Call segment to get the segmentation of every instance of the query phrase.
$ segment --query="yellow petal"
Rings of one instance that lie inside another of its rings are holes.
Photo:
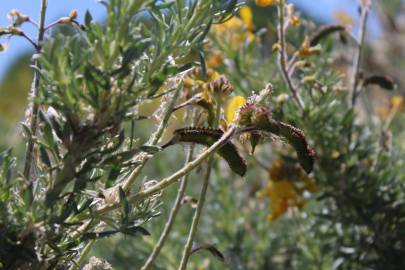
[[[234,118],[235,118],[236,114],[240,107],[246,104],[246,100],[244,97],[240,96],[236,96],[232,98],[232,99],[229,103],[227,108],[226,117],[227,122],[229,123],[233,122]]]
[[[402,96],[393,96],[391,99],[391,105],[394,110],[399,111],[403,111],[404,107],[404,100]]]
[[[242,20],[246,25],[249,30],[252,30],[253,28],[253,16],[252,11],[249,6],[244,6],[240,9],[239,13]]]

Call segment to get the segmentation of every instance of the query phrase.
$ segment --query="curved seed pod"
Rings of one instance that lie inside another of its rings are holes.
[[[202,127],[189,127],[175,130],[173,137],[169,142],[161,147],[164,148],[169,146],[180,142],[195,143],[207,146],[211,146],[213,144],[222,137],[223,131],[219,129],[215,129]],[[220,148],[217,153],[227,162],[232,171],[236,173],[241,176],[245,175],[247,168],[246,162],[240,155],[235,145],[232,142],[228,142]]]
[[[396,87],[396,85],[392,78],[382,75],[373,75],[371,76],[366,78],[363,83],[364,86],[373,85],[377,85],[387,90],[394,90]]]
[[[253,123],[258,129],[280,136],[286,139],[290,145],[292,145],[296,152],[298,157],[299,162],[303,169],[308,173],[312,171],[314,163],[314,158],[315,154],[314,150],[310,148],[306,140],[304,133],[299,129],[283,122],[279,122],[275,120],[268,117],[268,112],[261,110],[263,111],[258,111],[254,118]]]
[[[280,122],[279,125],[281,134],[294,148],[296,150],[299,162],[305,171],[309,173],[313,170],[315,153],[313,149],[309,147],[304,134],[301,130],[290,125]]]
[[[346,30],[346,28],[344,26],[340,25],[328,25],[321,28],[311,36],[310,41],[310,46],[315,46],[324,38],[336,32],[345,32]]]

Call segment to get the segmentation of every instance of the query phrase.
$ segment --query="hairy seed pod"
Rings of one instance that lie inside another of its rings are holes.
[[[395,82],[390,77],[382,75],[373,75],[366,78],[363,83],[364,86],[373,85],[377,85],[387,90],[394,90],[396,86]]]
[[[346,29],[344,26],[340,25],[328,25],[321,28],[311,36],[310,41],[310,46],[315,46],[319,44],[321,40],[330,35],[337,32],[343,33],[342,32],[346,31]]]
[[[164,148],[169,146],[180,142],[193,143],[204,145],[209,147],[221,138],[223,134],[223,130],[203,127],[189,127],[185,128],[174,130],[173,138],[169,142],[161,147]],[[231,142],[228,142],[220,148],[217,153],[227,162],[232,171],[236,173],[241,176],[245,175],[247,168],[246,161],[242,158],[237,149],[235,145]]]

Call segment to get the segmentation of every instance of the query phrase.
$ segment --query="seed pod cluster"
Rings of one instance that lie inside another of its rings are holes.
[[[304,132],[297,128],[285,123],[274,120],[271,116],[271,112],[268,108],[258,107],[250,102],[240,109],[237,121],[239,125],[252,126],[258,131],[270,133],[284,138],[295,150],[300,164],[307,173],[309,173],[313,170],[315,152],[307,143]]]

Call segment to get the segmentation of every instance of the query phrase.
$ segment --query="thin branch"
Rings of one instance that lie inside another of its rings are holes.
[[[183,250],[182,256],[178,270],[185,270],[187,266],[188,261],[192,247],[193,241],[197,232],[198,227],[202,212],[205,202],[207,190],[208,190],[209,182],[213,160],[212,156],[207,163],[207,169],[204,178],[203,183],[198,201],[196,210],[194,214],[192,222],[187,240]]]
[[[38,29],[39,29],[39,27],[38,23],[30,18],[29,17],[27,21],[33,25]]]
[[[164,244],[167,237],[170,233],[173,225],[176,218],[181,205],[182,200],[187,186],[189,173],[188,175],[183,176],[181,180],[180,186],[178,190],[176,198],[166,223],[158,241],[154,247],[152,252],[145,263],[140,270],[146,270],[151,268],[153,262],[159,254]],[[192,159],[194,147],[191,146],[187,154],[186,160],[186,164],[189,163]]]
[[[32,45],[33,45],[34,49],[37,51],[39,50],[38,46],[40,46],[36,43],[35,43],[33,39],[29,36],[23,32],[22,31],[21,36],[24,38]]]
[[[198,201],[196,210],[194,214],[192,222],[187,240],[183,250],[181,261],[178,270],[185,270],[187,266],[188,260],[191,253],[193,242],[197,232],[199,223],[204,205],[209,184],[209,180],[211,175],[211,171],[213,163],[213,156],[211,156],[207,163],[207,168],[206,173],[204,176],[203,184],[201,189],[200,194]],[[221,106],[220,102],[218,102],[216,108],[216,115],[214,125],[214,127],[218,127],[219,123],[220,116]]]
[[[361,65],[364,46],[367,26],[367,22],[368,16],[370,10],[370,6],[364,5],[362,6],[361,7],[361,18],[360,27],[359,38],[359,42],[354,60],[353,67],[353,76],[352,80],[353,84],[352,92],[351,107],[353,108],[356,102],[356,101],[358,94],[359,81],[360,67]]]
[[[38,123],[38,117],[39,105],[35,102],[38,95],[40,86],[40,75],[39,71],[41,68],[36,60],[34,64],[37,68],[34,72],[34,77],[31,88],[30,93],[29,104],[27,110],[27,116],[26,121],[30,129],[33,136],[37,135],[36,134]],[[23,174],[26,179],[31,181],[30,176],[32,161],[33,157],[34,141],[34,137],[29,137],[28,139],[25,157],[24,171]],[[40,20],[38,34],[38,42],[36,48],[37,53],[40,53],[44,37],[44,28],[45,20],[47,5],[48,0],[42,0],[40,14]]]
[[[283,78],[292,94],[293,98],[302,112],[304,108],[304,104],[300,97],[296,88],[293,83],[291,78],[289,75],[287,68],[287,57],[286,48],[285,25],[285,0],[281,0],[278,6],[278,15],[279,19],[278,32],[278,37],[280,46],[279,59],[279,63],[281,71]]]

